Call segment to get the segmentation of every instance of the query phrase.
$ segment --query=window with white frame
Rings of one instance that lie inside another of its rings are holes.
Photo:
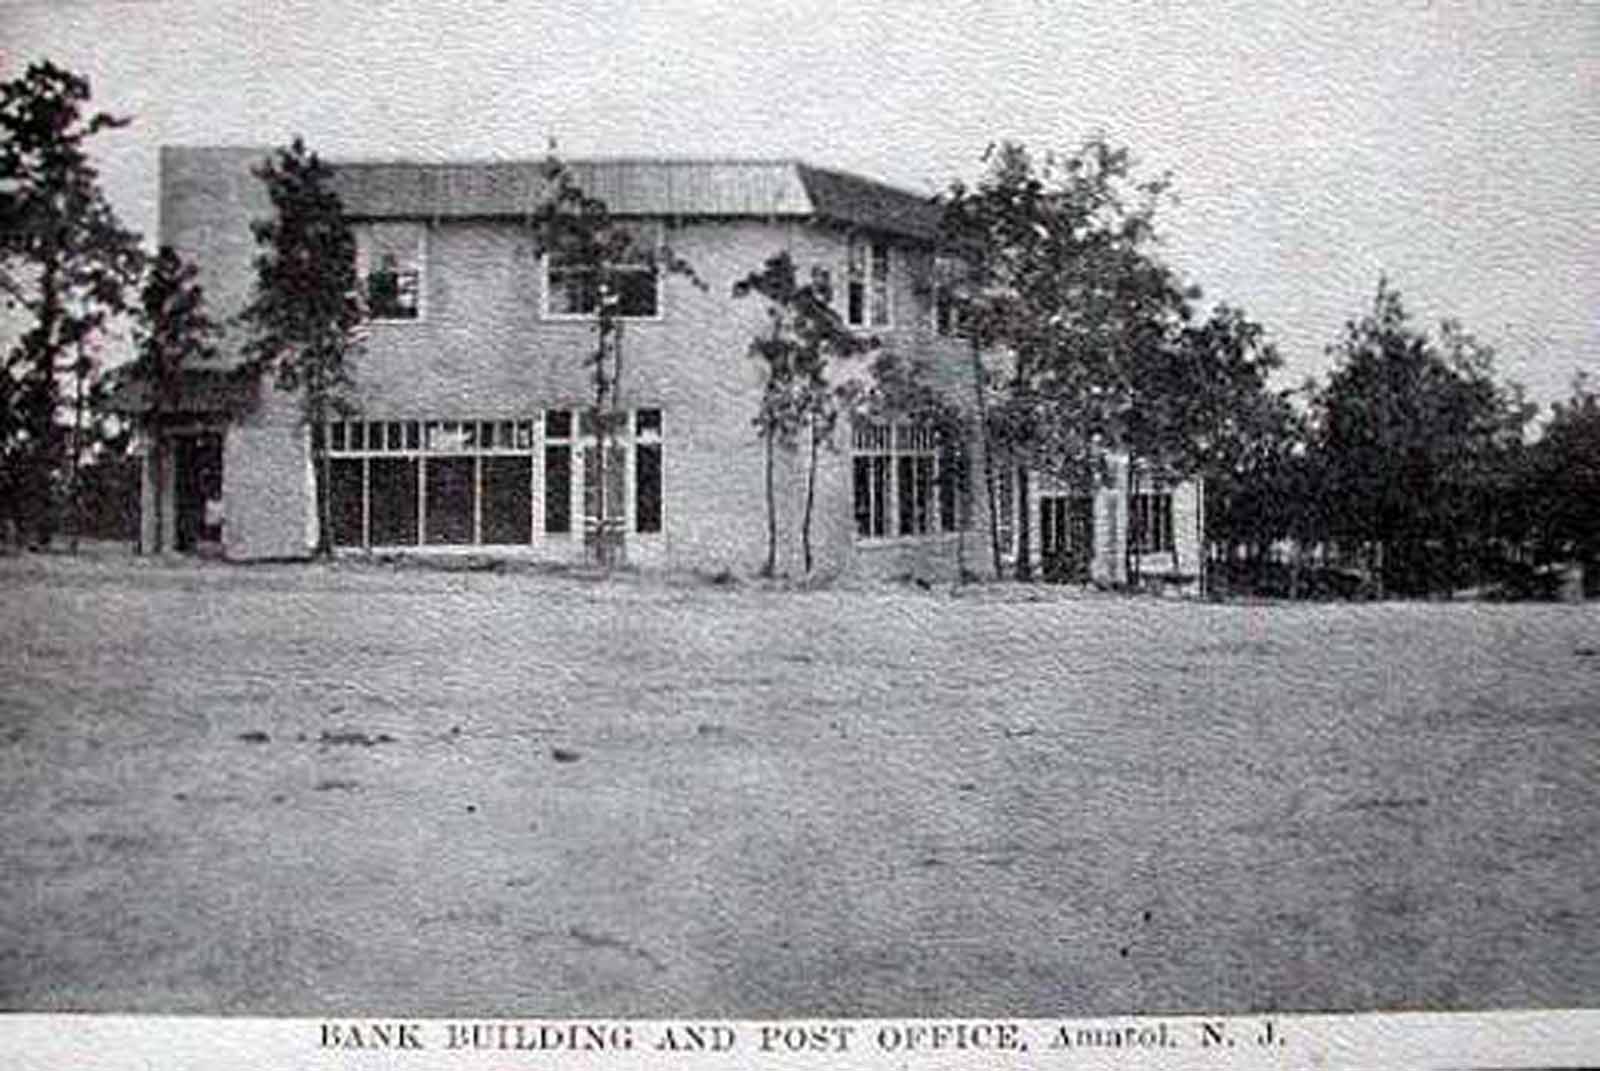
[[[854,426],[852,472],[857,537],[865,539],[920,536],[954,531],[964,522],[961,491],[965,470],[956,451],[940,449],[932,429],[912,424],[861,423]]]
[[[553,250],[545,256],[545,312],[551,318],[593,318],[605,302],[611,303],[618,316],[629,319],[655,319],[661,316],[661,276],[654,257],[663,239],[658,226],[630,227],[630,248],[637,258],[597,267],[568,252]]]
[[[421,319],[426,235],[426,226],[413,222],[373,222],[353,227],[357,250],[357,269],[362,282],[368,317],[375,321],[410,321]]]
[[[1174,549],[1173,494],[1165,489],[1135,493],[1131,501],[1130,531],[1136,551],[1144,553],[1168,552]]]
[[[845,321],[852,327],[886,327],[892,324],[891,284],[891,249],[887,242],[862,236],[851,236],[848,249]]]
[[[324,431],[329,457],[329,495],[333,544],[341,547],[516,546],[573,533],[575,514],[586,509],[582,498],[594,483],[593,437],[577,427],[577,410],[563,409],[517,419],[475,420],[348,420],[329,423]],[[615,483],[613,502],[626,503],[622,488],[631,484],[633,508],[625,519],[633,530],[645,535],[661,531],[663,507],[661,409],[640,409],[633,413],[615,448],[621,461],[607,477]]]

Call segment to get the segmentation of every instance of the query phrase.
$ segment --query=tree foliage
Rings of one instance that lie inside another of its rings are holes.
[[[989,153],[987,173],[973,186],[955,183],[944,197],[944,239],[967,267],[958,289],[963,308],[963,326],[976,348],[1005,355],[1002,365],[987,369],[986,445],[1018,469],[1021,525],[1018,535],[1017,576],[1031,577],[1027,473],[1041,470],[1079,481],[1101,471],[1109,451],[1138,448],[1146,366],[1158,356],[1181,316],[1186,291],[1154,255],[1156,213],[1167,194],[1168,180],[1137,181],[1129,152],[1096,137],[1070,155],[1035,158],[1021,144],[1005,143]]]
[[[87,412],[99,371],[94,352],[110,320],[125,308],[125,289],[135,282],[142,260],[137,237],[121,225],[102,190],[88,150],[91,138],[128,122],[103,112],[87,113],[91,87],[86,79],[46,61],[32,63],[21,77],[0,85],[0,289],[9,310],[22,310],[25,328],[18,342],[6,353],[0,377],[0,499],[37,542],[48,543],[57,523],[55,504],[62,482],[75,489],[71,476],[83,451]],[[63,407],[71,412],[70,426],[62,426]],[[63,382],[71,386],[71,400],[63,398]]]
[[[1387,590],[1413,595],[1446,588],[1470,578],[1473,563],[1491,548],[1496,536],[1491,509],[1502,488],[1506,458],[1517,449],[1531,412],[1516,391],[1501,387],[1493,378],[1492,353],[1453,323],[1445,323],[1437,340],[1411,323],[1400,294],[1382,280],[1369,313],[1347,324],[1344,340],[1329,350],[1338,363],[1315,399],[1313,449],[1320,476],[1319,492],[1326,509],[1324,536],[1336,544],[1365,551]]]
[[[1171,478],[1204,480],[1206,537],[1225,545],[1262,546],[1300,531],[1304,519],[1295,509],[1302,499],[1294,490],[1304,479],[1305,426],[1286,393],[1273,388],[1271,380],[1283,362],[1261,326],[1237,308],[1219,304],[1203,322],[1186,321],[1139,386],[1144,409],[1138,452]]]
[[[1523,483],[1529,515],[1528,537],[1544,561],[1576,560],[1583,563],[1592,589],[1600,583],[1600,394],[1592,378],[1581,373],[1574,378],[1568,399],[1554,404],[1552,414],[1541,435],[1526,456]]]
[[[164,483],[159,474],[165,470],[167,445],[162,429],[171,417],[178,415],[185,371],[194,364],[215,360],[217,353],[215,342],[222,328],[208,313],[196,266],[184,260],[171,246],[163,246],[148,266],[136,322],[137,358],[129,370],[129,379],[143,385],[145,392],[144,424],[150,442],[154,471],[155,552],[161,551],[164,526]]]
[[[303,424],[309,427],[318,513],[318,554],[331,554],[330,487],[324,430],[330,418],[351,410],[351,358],[363,343],[363,309],[358,287],[355,240],[331,181],[332,170],[298,137],[252,171],[265,184],[274,211],[271,217],[251,222],[257,249],[253,295],[241,317],[251,333],[243,348],[250,371],[273,376],[277,389],[298,394]]]

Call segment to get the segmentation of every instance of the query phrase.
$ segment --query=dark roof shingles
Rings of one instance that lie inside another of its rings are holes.
[[[932,197],[924,197],[856,175],[800,164],[797,168],[819,216],[843,224],[878,229],[931,241],[939,235],[941,211]]]

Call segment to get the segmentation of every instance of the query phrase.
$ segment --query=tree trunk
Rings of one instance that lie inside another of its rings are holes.
[[[1031,522],[1030,477],[1026,466],[1016,466],[1018,517],[1017,515],[1017,557],[1015,569],[1015,576],[1018,581],[1028,582],[1033,579],[1031,556]]]
[[[153,472],[152,485],[152,497],[155,521],[152,553],[160,555],[164,548],[164,507],[165,441],[158,428],[152,428],[152,444],[150,448],[151,463]]]
[[[319,513],[318,556],[331,560],[333,547],[331,536],[331,460],[325,442],[319,448],[318,507]]]
[[[810,451],[806,495],[802,525],[802,544],[805,576],[809,577],[813,569],[812,548],[810,536],[814,505],[816,478],[818,463],[818,438],[816,432],[815,415],[812,414],[810,424]]]
[[[605,365],[609,340],[609,328],[606,287],[602,285],[596,315],[596,349],[594,353],[594,403],[591,411],[590,422],[595,441],[595,464],[594,527],[591,561],[607,571],[610,565],[606,535],[608,466],[607,377]]]
[[[992,462],[992,439],[988,416],[987,400],[983,382],[981,353],[977,340],[973,337],[970,347],[973,375],[973,382],[980,436],[983,452],[985,493],[987,500],[993,570],[996,580],[1001,577],[1003,568],[1000,542],[997,495]]]
[[[68,504],[71,527],[69,546],[71,554],[76,555],[79,551],[82,523],[80,484],[83,425],[85,405],[85,384],[87,372],[80,342],[78,360],[74,366],[75,393],[74,402],[74,425],[69,466]]]
[[[1172,570],[1175,575],[1181,572],[1181,560],[1179,552],[1177,536],[1178,532],[1176,510],[1176,494],[1172,494],[1170,499],[1173,503],[1172,530],[1172,537],[1170,549],[1170,557]],[[1197,539],[1197,555],[1200,544]]]
[[[957,538],[957,567],[956,582],[957,586],[965,584],[968,571],[966,565],[966,542],[965,538],[966,526],[962,511],[970,508],[968,490],[965,485],[968,481],[961,480],[956,483],[952,496],[955,504],[955,519]],[[958,473],[966,471],[964,447],[958,446],[957,452],[951,455],[963,459],[962,467],[955,473],[950,474],[950,479],[957,479]]]
[[[41,265],[39,280],[41,299],[38,323],[35,332],[39,340],[33,368],[24,371],[24,381],[19,390],[20,400],[24,408],[21,420],[31,439],[20,461],[22,510],[33,508],[33,516],[25,516],[24,524],[32,529],[33,543],[42,548],[48,548],[53,539],[56,523],[53,478],[58,460],[53,442],[57,389],[57,351],[59,329],[65,314],[62,297],[62,266],[55,257],[48,257]],[[34,381],[31,385],[26,381],[30,374]]]
[[[765,457],[765,494],[767,513],[767,552],[766,561],[762,571],[763,576],[770,579],[776,574],[777,528],[774,467],[775,463],[775,428],[769,425],[764,431]]]
[[[596,444],[595,457],[596,468],[595,521],[593,560],[603,569],[608,569],[610,564],[606,538],[608,459],[608,438],[603,400],[604,394],[603,388],[597,388],[597,398],[591,421],[593,426]]]
[[[623,372],[623,321],[619,318],[614,321],[611,334],[612,366],[609,388],[610,416],[608,434],[618,439],[613,433],[627,422],[621,406],[621,380]],[[614,533],[602,529],[605,542],[607,568],[626,564],[626,501],[615,501],[607,512],[613,519]],[[618,493],[625,496],[626,492],[624,476],[626,463],[624,446],[621,458],[608,459],[623,466],[616,474],[622,486]],[[610,499],[611,485],[605,482],[602,486],[602,499]]]
[[[318,524],[314,557],[327,559],[332,557],[331,524],[331,462],[327,449],[326,434],[327,399],[323,389],[322,378],[319,372],[314,371],[306,387],[312,394],[308,400],[315,502]]]
[[[1131,452],[1126,461],[1125,483],[1125,509],[1126,521],[1124,533],[1124,585],[1130,588],[1136,586],[1138,581],[1138,557],[1136,550],[1138,535],[1134,521],[1134,505],[1137,492],[1137,482],[1133,457]]]

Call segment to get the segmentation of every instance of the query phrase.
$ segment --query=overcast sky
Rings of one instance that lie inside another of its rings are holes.
[[[1323,349],[1367,303],[1385,271],[1424,321],[1452,315],[1500,351],[1500,368],[1545,401],[1562,396],[1575,369],[1600,365],[1600,3],[1226,3],[568,4],[0,0],[0,77],[12,78],[33,58],[47,57],[91,77],[97,106],[134,117],[134,127],[99,139],[104,182],[126,223],[154,236],[158,144],[278,144],[297,132],[326,157],[507,158],[539,156],[553,137],[564,155],[796,156],[930,192],[975,173],[987,142],[1014,137],[1036,148],[1071,148],[1096,130],[1131,148],[1146,174],[1171,173],[1181,203],[1166,212],[1167,253],[1212,300],[1241,305],[1268,327],[1298,377],[1327,367]]]

